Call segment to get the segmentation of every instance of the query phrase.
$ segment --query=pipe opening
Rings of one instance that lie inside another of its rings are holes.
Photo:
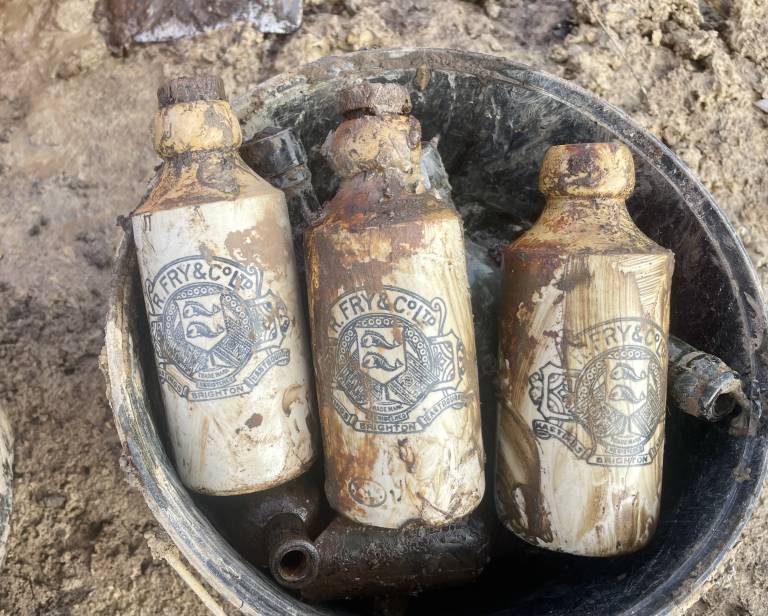
[[[304,580],[307,576],[309,568],[309,557],[304,550],[296,547],[285,552],[280,559],[278,569],[280,576],[285,580],[289,582],[299,582]]]
[[[736,401],[730,394],[723,394],[716,399],[714,412],[716,418],[721,418],[730,414],[734,409],[736,405]]]

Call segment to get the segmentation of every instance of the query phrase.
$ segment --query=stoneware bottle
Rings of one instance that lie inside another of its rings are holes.
[[[165,407],[170,440],[179,474],[187,487],[202,493],[222,495],[260,491],[294,478],[310,466],[315,456],[316,426],[310,359],[286,204],[282,193],[250,170],[237,153],[242,138],[238,122],[225,96],[221,80],[213,77],[177,78],[158,90],[160,108],[154,124],[154,149],[165,160],[152,189],[131,216],[146,306]]]
[[[483,451],[472,318],[460,218],[454,209],[424,191],[420,171],[420,124],[410,116],[410,98],[399,85],[362,83],[339,93],[338,110],[346,118],[324,143],[324,154],[342,180],[335,196],[327,205],[326,216],[308,230],[306,240],[307,273],[316,378],[325,450],[326,494],[332,507],[355,522],[394,529],[411,520],[433,526],[450,523],[475,509],[484,493]]]
[[[552,146],[544,156],[538,185],[547,203],[536,225],[504,250],[500,339],[500,381],[495,495],[498,514],[506,526],[526,541],[542,547],[579,555],[608,556],[636,551],[650,541],[659,519],[668,354],[668,320],[673,254],[646,237],[634,224],[624,204],[634,187],[634,163],[629,149],[618,142]]]

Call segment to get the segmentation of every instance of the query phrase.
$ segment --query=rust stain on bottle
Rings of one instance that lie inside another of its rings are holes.
[[[535,545],[577,554],[603,556],[634,551],[648,543],[658,521],[665,408],[669,295],[673,260],[671,253],[654,244],[633,223],[623,203],[634,187],[633,161],[629,150],[619,143],[554,146],[545,154],[539,184],[548,201],[537,223],[504,251],[499,361],[500,374],[496,498],[498,514],[511,530]]]
[[[339,110],[345,118],[324,144],[323,151],[342,181],[323,218],[308,229],[306,240],[307,277],[316,376],[326,454],[326,492],[333,507],[350,518],[373,525],[397,527],[413,518],[435,525],[444,524],[473,510],[483,495],[483,451],[480,436],[474,341],[460,218],[454,209],[423,191],[420,169],[420,128],[417,120],[407,115],[411,102],[402,87],[392,84],[361,84],[339,94]]]

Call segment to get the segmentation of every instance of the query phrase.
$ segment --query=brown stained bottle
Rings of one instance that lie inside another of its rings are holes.
[[[420,124],[410,114],[410,98],[400,85],[362,83],[339,93],[338,108],[345,119],[324,144],[324,154],[341,179],[339,190],[327,206],[325,217],[306,231],[307,275],[315,370],[325,450],[326,493],[332,508],[356,522],[395,529],[410,521],[436,526],[450,523],[476,509],[484,492],[482,445],[475,348],[461,220],[453,208],[424,191],[420,171]]]
[[[241,133],[238,121],[225,96],[222,80],[213,76],[175,78],[158,90],[159,109],[155,118],[154,146],[164,162],[147,195],[131,217],[144,296],[165,409],[170,443],[179,476],[188,488],[201,493],[224,496],[264,490],[297,477],[312,465],[317,453],[315,409],[307,335],[284,195],[250,170],[238,155]]]
[[[589,556],[606,556],[636,551],[652,538],[659,516],[667,382],[669,305],[673,254],[646,237],[634,224],[624,204],[634,187],[634,167],[631,152],[620,143],[593,143],[550,147],[542,164],[539,186],[547,201],[544,210],[534,226],[504,250],[499,357],[500,382],[495,495],[498,514],[506,526],[528,542],[550,549]]]

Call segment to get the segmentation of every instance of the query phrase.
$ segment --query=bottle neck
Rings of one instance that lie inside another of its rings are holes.
[[[561,196],[549,196],[546,200],[545,207],[537,223],[552,228],[563,230],[574,227],[607,225],[612,226],[622,226],[633,223],[626,206],[626,200],[622,197],[597,196],[593,197]]]
[[[242,136],[239,123],[228,102],[219,100],[180,103],[161,108],[155,116],[154,137],[154,147],[158,154],[167,161],[191,155],[197,158],[204,158],[209,155],[224,156],[235,156],[242,140]]]

